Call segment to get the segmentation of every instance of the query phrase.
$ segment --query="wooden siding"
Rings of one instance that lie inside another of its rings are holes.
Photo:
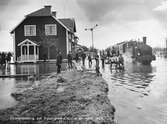
[[[26,39],[30,39],[29,40],[38,42],[40,44],[39,55],[39,60],[43,59],[43,56],[46,55],[47,55],[49,59],[56,59],[56,54],[58,50],[60,50],[63,56],[63,58],[66,58],[66,29],[61,25],[54,19],[53,18],[48,16],[49,17],[29,17],[22,22],[15,30],[15,37],[16,45],[15,43],[16,53],[16,58],[20,56],[20,47],[17,46],[18,44]],[[53,36],[46,36],[45,33],[45,24],[56,24],[57,26],[57,35]],[[36,25],[36,36],[24,36],[24,25]],[[50,51],[49,53],[47,52]]]

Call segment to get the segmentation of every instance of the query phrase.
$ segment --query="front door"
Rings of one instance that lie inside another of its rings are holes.
[[[55,46],[51,46],[50,49],[50,59],[56,59],[56,57],[58,53],[58,51],[56,47]]]

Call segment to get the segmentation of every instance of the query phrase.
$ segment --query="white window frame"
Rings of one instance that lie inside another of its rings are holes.
[[[24,36],[36,36],[36,25],[24,25]],[[31,29],[33,30],[30,30]]]
[[[46,36],[51,35],[57,35],[57,25],[55,24],[45,24],[45,34]],[[53,29],[52,30],[52,28],[53,28]],[[50,31],[51,30],[53,31]]]

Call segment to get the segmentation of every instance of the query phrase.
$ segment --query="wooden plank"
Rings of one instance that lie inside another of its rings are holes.
[[[26,74],[18,74],[14,75],[0,75],[0,78],[11,78],[24,77],[32,76],[34,75]]]

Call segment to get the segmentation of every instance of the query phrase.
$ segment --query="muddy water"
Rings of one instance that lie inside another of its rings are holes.
[[[107,64],[104,69],[101,70],[103,74],[103,76],[107,81],[109,85],[109,97],[112,103],[116,108],[116,113],[115,117],[118,124],[166,124],[167,122],[167,59],[157,58],[157,60],[153,62],[150,66],[145,66],[137,64],[126,63],[125,66],[125,71],[121,72],[116,72],[114,69],[112,72]]]

